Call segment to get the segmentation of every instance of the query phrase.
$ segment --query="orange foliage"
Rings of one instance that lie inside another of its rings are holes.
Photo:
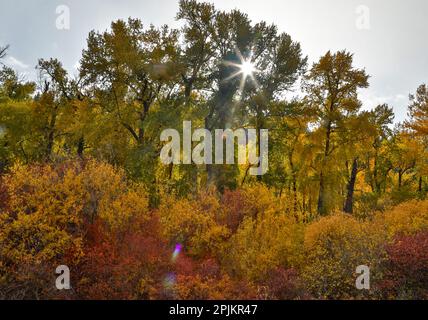
[[[137,183],[130,181],[122,170],[102,162],[78,160],[64,162],[60,164],[16,165],[10,173],[4,176],[0,185],[2,199],[0,221],[0,298],[121,299],[288,299],[325,298],[352,299],[386,297],[425,297],[425,293],[415,282],[426,283],[425,234],[428,229],[428,201],[412,201],[383,212],[378,213],[363,221],[342,213],[331,215],[306,224],[299,223],[285,211],[280,202],[268,188],[259,184],[232,191],[228,190],[221,196],[212,190],[199,193],[190,198],[177,198],[170,195],[162,195],[159,209],[149,210],[147,192]],[[55,267],[64,264],[71,268],[72,291],[61,292],[54,289]],[[362,292],[355,289],[355,267],[368,264],[372,273],[373,290]]]

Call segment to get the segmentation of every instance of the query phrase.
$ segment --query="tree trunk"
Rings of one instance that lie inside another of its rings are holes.
[[[297,177],[296,170],[294,164],[293,157],[293,153],[291,150],[288,155],[289,164],[291,169],[292,175],[292,180],[293,200],[293,212],[296,218],[296,220],[298,219],[297,212],[298,201],[297,200]]]
[[[51,158],[52,151],[54,142],[54,131],[52,128],[49,133],[47,139],[46,154],[46,158],[49,159]]]
[[[351,173],[350,178],[347,185],[347,196],[345,202],[343,211],[346,213],[351,214],[353,213],[353,198],[354,194],[355,186],[358,170],[358,158],[354,158]]]
[[[168,171],[168,179],[171,180],[172,178],[174,165],[172,162],[169,164]]]
[[[261,151],[261,129],[263,124],[261,118],[259,114],[258,113],[257,118],[256,128],[257,144],[257,156],[259,157],[260,161],[259,166],[262,166],[262,161],[261,163],[262,158]],[[260,182],[262,182],[262,175],[258,175],[257,177],[257,181]],[[259,111],[257,112],[259,113]]]
[[[83,158],[83,154],[85,145],[85,142],[83,137],[81,137],[78,142],[77,151],[77,153],[78,157]]]
[[[297,189],[297,183],[295,175],[293,175],[293,207],[294,215],[296,219],[297,222],[298,218],[298,213],[297,215],[298,208]]]
[[[324,170],[330,150],[330,149],[331,128],[332,124],[330,120],[327,126],[326,136],[326,140],[324,154],[324,158],[322,162],[321,170],[320,175],[319,194],[318,201],[318,206],[317,210],[318,214],[322,215],[326,215],[327,214],[327,210],[325,204],[325,189]]]
[[[55,129],[57,117],[58,106],[55,106],[55,107],[52,113],[51,118],[49,122],[49,130],[47,136],[46,155],[46,159],[50,159],[51,157],[52,152],[54,144],[55,136]]]
[[[398,189],[400,190],[402,186],[402,180],[403,174],[403,170],[400,169],[399,173],[398,171]]]
[[[324,202],[325,192],[324,187],[325,189],[324,182],[324,178],[323,173],[321,170],[320,176],[319,193],[317,210],[318,214],[323,215],[327,214],[326,213],[325,205]]]

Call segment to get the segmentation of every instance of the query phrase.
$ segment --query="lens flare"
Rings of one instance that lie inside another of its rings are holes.
[[[183,248],[181,244],[176,244],[175,249],[172,255],[172,262],[175,262],[177,259],[182,250],[182,248]]]
[[[241,71],[244,78],[246,78],[253,75],[257,70],[254,64],[254,63],[249,60],[246,60],[242,62],[242,63],[239,67]]]
[[[256,79],[255,74],[261,72],[256,68],[256,63],[253,59],[253,54],[251,51],[248,57],[244,57],[240,51],[240,50],[236,48],[236,54],[239,60],[239,63],[228,61],[224,61],[223,63],[228,66],[232,66],[232,67],[237,69],[237,71],[222,81],[229,81],[235,78],[241,77],[241,81],[239,89],[241,93],[244,89],[247,79],[251,80],[253,85],[258,89],[259,85]]]
[[[176,282],[176,277],[174,273],[168,273],[163,282],[163,284],[165,289],[172,289],[174,286]]]

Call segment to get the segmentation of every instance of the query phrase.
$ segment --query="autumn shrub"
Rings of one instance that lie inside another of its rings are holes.
[[[370,218],[375,212],[384,211],[387,207],[388,203],[386,199],[382,199],[379,194],[372,192],[366,192],[368,193],[363,193],[355,196],[354,210],[353,215],[359,218],[363,219]]]
[[[183,300],[248,300],[257,298],[257,293],[256,288],[249,283],[241,280],[235,280],[226,274],[222,275],[223,276],[212,278],[208,277],[204,278],[199,275],[185,276],[180,274],[177,278],[177,282],[174,287],[175,298]]]
[[[113,237],[104,230],[105,226],[101,223],[95,223],[88,228],[88,237],[85,247],[85,255],[76,267],[75,288],[79,298],[88,299],[154,299],[159,297],[163,275],[167,273],[170,267],[170,255],[167,244],[159,238],[158,223],[154,217],[150,220],[137,221],[138,231],[131,229],[119,237]]]
[[[410,235],[428,229],[428,201],[423,201],[411,200],[413,201],[406,202],[390,209],[383,213],[378,213],[374,219],[373,224],[376,224],[380,228],[384,229],[390,241],[392,241],[395,236],[400,235]]]
[[[2,261],[0,275],[8,274],[7,283],[16,280],[17,271],[23,268],[29,270],[44,267],[51,269],[53,274],[57,265],[65,264],[71,267],[77,265],[84,255],[84,245],[87,226],[97,221],[101,221],[107,233],[117,236],[134,227],[136,220],[149,219],[148,204],[147,198],[143,189],[127,181],[124,172],[104,163],[91,160],[87,161],[68,161],[58,164],[15,165],[9,174],[5,176],[4,183],[8,197],[6,209],[0,216],[0,256]]]
[[[262,282],[258,284],[259,297],[263,299],[274,300],[299,300],[304,299],[306,300],[311,299],[311,295],[307,291],[303,281],[297,270],[293,268],[286,269],[279,267],[271,271],[266,279]]]
[[[412,199],[416,199],[418,196],[416,190],[414,190],[412,185],[407,185],[399,188],[393,188],[391,191],[389,196],[390,196],[392,203],[396,206],[402,203],[411,201]]]
[[[383,232],[376,230],[368,223],[361,222],[350,216],[342,213],[338,213],[331,216],[325,217],[313,223],[306,228],[304,246],[305,258],[302,262],[301,272],[307,288],[316,298],[329,299],[370,298],[377,294],[372,291],[358,291],[354,283],[357,277],[355,273],[357,266],[366,265],[370,267],[372,277],[370,281],[375,282],[381,276],[379,266],[384,258],[383,246],[385,239]]]
[[[78,227],[80,223],[78,216],[57,211],[48,211],[43,206],[49,207],[55,200],[49,198],[47,190],[39,190],[35,192],[45,193],[45,197],[38,207],[31,200],[34,189],[29,189],[33,186],[24,187],[20,190],[14,189],[16,181],[14,176],[9,176],[7,183],[8,191],[10,195],[10,200],[7,206],[7,210],[0,215],[0,274],[0,291],[6,291],[9,298],[20,296],[24,299],[34,299],[51,297],[49,289],[54,290],[54,271],[57,266],[63,264],[71,265],[80,259],[83,254],[82,247],[82,230]],[[32,179],[30,171],[28,177],[29,182],[37,186],[38,182]],[[25,203],[25,195],[28,191],[29,195],[29,203]],[[23,172],[17,172],[17,179],[23,178]],[[40,182],[39,186],[44,187]]]
[[[54,284],[57,276],[54,272],[57,266],[52,263],[39,263],[35,264],[23,263],[12,267],[9,265],[5,268],[1,266],[2,262],[0,260],[0,300],[13,300],[44,299],[73,299],[73,293],[68,290],[58,291]]]
[[[1,174],[0,177],[0,215],[2,211],[6,209],[6,207],[8,200],[8,195],[6,187],[4,183]]]
[[[387,246],[387,250],[388,258],[383,265],[385,276],[379,286],[383,293],[383,298],[392,299],[428,299],[428,231],[423,231],[414,235],[397,237],[393,243]]]
[[[268,210],[279,212],[283,211],[280,204],[279,199],[276,198],[272,191],[262,184],[255,184],[243,188],[231,191],[232,190],[227,190],[222,194],[220,203],[222,208],[221,214],[218,218],[219,223],[227,226],[231,232],[235,232],[245,217],[250,217],[255,218],[262,213]]]
[[[219,222],[224,225],[230,230],[234,233],[238,228],[245,216],[249,212],[250,208],[247,207],[251,204],[246,203],[244,191],[240,189],[231,191],[227,189],[223,194],[221,200],[221,204],[223,208],[223,212],[219,218]]]
[[[159,209],[150,211],[147,191],[140,183],[129,181],[124,171],[106,163],[93,160],[71,160],[60,163],[23,165],[17,163],[0,181],[0,298],[27,299],[294,299],[320,298],[324,299],[427,298],[428,228],[428,201],[411,201],[358,219],[354,216],[337,213],[303,225],[287,212],[271,190],[259,183],[233,191],[227,190],[221,195],[214,190],[209,190],[181,199],[169,194],[162,195]],[[64,264],[70,267],[73,290],[60,292],[55,287],[55,267]],[[370,267],[371,290],[356,290],[356,267],[364,264]]]
[[[337,299],[362,298],[376,298],[388,292],[388,283],[394,287],[396,282],[391,282],[390,272],[385,266],[389,261],[387,248],[397,248],[394,244],[396,237],[411,236],[428,229],[428,201],[410,201],[377,213],[371,218],[362,221],[341,213],[323,218],[307,226],[305,233],[305,259],[302,265],[301,273],[306,285],[313,295],[319,298]],[[370,267],[372,290],[357,290],[355,284],[356,276],[355,271],[358,265],[366,265]],[[408,250],[404,247],[400,247],[403,254]],[[406,274],[402,275],[406,279]]]
[[[195,199],[176,199],[173,197],[166,197],[163,202],[159,210],[159,216],[162,228],[162,235],[172,244],[179,243],[184,246],[187,253],[194,256],[202,256],[219,252],[225,239],[229,236],[229,230],[215,221],[220,211],[220,205],[217,197],[210,193],[202,193]]]
[[[173,282],[170,287],[163,290],[164,297],[185,300],[235,300],[256,299],[258,294],[256,286],[245,280],[234,278],[227,274],[217,260],[213,258],[207,258],[200,260],[196,260],[182,254],[175,263],[173,274],[169,274]],[[164,290],[169,288],[169,291]]]
[[[270,271],[280,266],[287,268],[296,265],[301,259],[300,255],[303,235],[301,226],[295,223],[294,219],[287,216],[283,213],[278,213],[270,211],[266,211],[255,218],[250,217],[246,217],[235,234],[230,238],[227,248],[224,253],[224,260],[228,270],[235,275],[253,281],[260,281],[265,280]]]

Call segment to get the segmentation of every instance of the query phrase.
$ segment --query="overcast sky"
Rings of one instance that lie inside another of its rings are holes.
[[[394,107],[398,122],[406,117],[409,92],[414,92],[419,84],[428,83],[428,0],[256,0],[212,0],[218,9],[228,10],[236,8],[247,13],[254,22],[262,20],[276,24],[280,30],[289,33],[293,39],[301,43],[304,54],[308,56],[311,62],[315,61],[328,50],[337,50],[346,49],[354,53],[356,66],[365,68],[367,73],[371,75],[370,88],[361,92],[361,98],[366,109],[370,109],[381,103],[387,103]],[[38,59],[54,57],[60,59],[68,70],[73,73],[85,46],[87,35],[91,29],[104,30],[108,28],[111,21],[119,18],[138,17],[146,24],[180,26],[175,20],[179,0],[1,0],[0,9],[0,45],[10,44],[9,54],[6,63],[31,79],[35,76],[34,69]],[[56,8],[60,5],[67,5],[70,10],[70,30],[58,30],[56,26],[57,13]]]

